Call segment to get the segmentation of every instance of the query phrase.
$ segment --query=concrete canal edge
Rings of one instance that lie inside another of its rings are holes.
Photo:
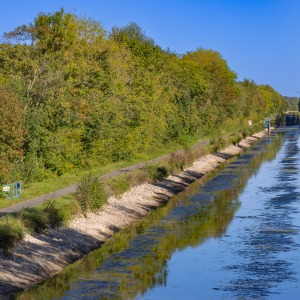
[[[10,257],[0,254],[0,299],[8,299],[15,293],[38,283],[60,272],[63,268],[81,258],[88,253],[96,249],[115,233],[124,228],[134,221],[144,216],[151,210],[162,205],[193,182],[205,175],[230,158],[238,155],[245,149],[249,148],[254,143],[266,135],[266,131],[262,131],[244,139],[236,146],[232,145],[214,154],[209,154],[200,158],[182,172],[175,175],[171,175],[163,181],[156,184],[147,183],[133,188],[117,198],[113,197],[109,198],[107,203],[99,213],[90,213],[85,217],[75,218],[68,226],[50,230],[43,234],[31,235],[27,234],[24,240],[19,243]]]

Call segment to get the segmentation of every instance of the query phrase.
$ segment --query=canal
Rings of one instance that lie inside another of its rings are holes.
[[[67,268],[63,272],[41,284],[19,294],[15,299],[181,299],[299,299],[300,265],[300,169],[300,144],[298,127],[287,129],[285,133],[278,131],[260,141],[247,152],[191,185],[182,193],[172,199],[167,205],[152,212],[146,217],[118,233],[103,246]]]

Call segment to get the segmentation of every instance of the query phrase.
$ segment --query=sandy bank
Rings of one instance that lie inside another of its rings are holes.
[[[13,255],[10,258],[0,254],[0,299],[8,299],[10,295],[18,291],[35,284],[61,271],[64,267],[82,257],[87,253],[97,248],[116,232],[125,227],[133,221],[146,215],[150,210],[163,204],[174,195],[181,191],[188,185],[213,169],[230,157],[237,155],[256,141],[264,136],[266,132],[261,132],[248,137],[239,143],[239,147],[234,146],[230,146],[216,154],[209,154],[200,158],[189,167],[179,174],[170,176],[165,180],[154,185],[146,183],[133,188],[118,198],[111,197],[101,211],[96,214],[90,213],[86,218],[82,217],[74,220],[66,227],[48,231],[47,233],[33,236],[27,235],[24,240],[16,248]]]

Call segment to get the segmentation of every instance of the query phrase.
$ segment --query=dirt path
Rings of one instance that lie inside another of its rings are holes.
[[[66,266],[82,257],[87,253],[97,248],[115,233],[127,226],[133,221],[146,215],[150,210],[160,206],[191,183],[214,169],[220,164],[229,158],[239,154],[245,149],[250,147],[253,143],[264,136],[265,132],[260,132],[240,142],[240,147],[230,146],[223,150],[215,154],[208,154],[195,161],[191,167],[187,168],[182,172],[175,175],[171,175],[165,180],[156,184],[151,184],[147,183],[133,188],[117,198],[113,197],[109,198],[107,203],[99,213],[89,213],[86,218],[82,217],[75,219],[66,227],[59,228],[50,230],[46,233],[32,236],[27,234],[25,238],[16,248],[12,256],[8,257],[0,253],[0,299],[9,299],[11,295],[18,291],[35,284],[59,272]]]
[[[0,217],[10,213],[17,212],[25,208],[34,207],[47,201],[70,194],[75,192],[78,186],[78,183],[72,185],[62,189],[40,196],[27,200],[5,208],[0,210]],[[153,164],[169,158],[171,154],[168,154],[152,160],[146,162],[140,163],[105,174],[99,177],[99,179],[109,179],[128,172],[134,170],[142,168],[147,164]],[[192,146],[192,149],[196,148],[200,148],[209,143],[209,140],[204,140]],[[179,151],[176,153],[180,153],[184,151]]]

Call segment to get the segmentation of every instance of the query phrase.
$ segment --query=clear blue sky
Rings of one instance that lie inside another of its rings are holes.
[[[73,12],[80,16],[90,17],[100,22],[108,32],[114,25],[121,26],[126,25],[130,22],[134,22],[141,26],[146,35],[154,39],[157,44],[166,49],[182,54],[188,51],[193,51],[200,47],[218,51],[228,63],[231,69],[237,73],[239,81],[245,78],[254,80],[258,84],[269,84],[284,96],[300,96],[300,0],[294,0],[104,0],[10,0],[1,2],[0,19],[0,36],[20,25],[32,22],[39,12],[54,12],[64,7],[67,12]]]

